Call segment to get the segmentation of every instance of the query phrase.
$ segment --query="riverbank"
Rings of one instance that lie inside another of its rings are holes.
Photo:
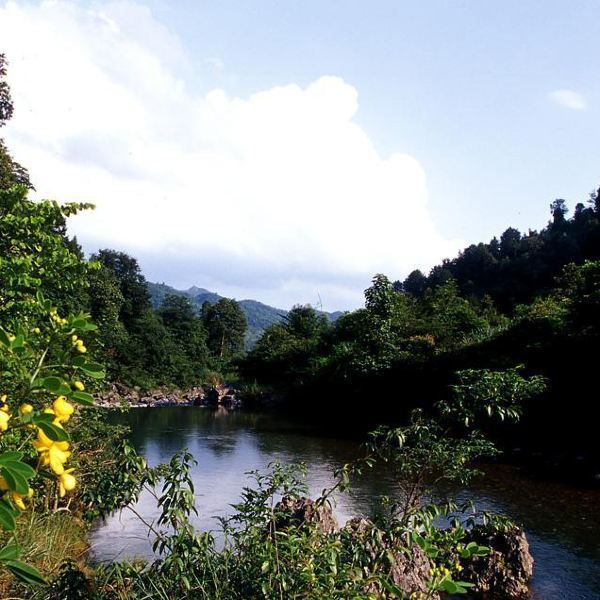
[[[126,386],[120,383],[112,383],[102,392],[96,395],[95,403],[97,407],[108,408],[143,408],[177,406],[207,406],[211,407],[222,406],[230,410],[235,410],[242,407],[242,392],[233,386],[225,384],[220,384],[205,386],[197,386],[183,390],[167,388],[161,388],[149,391],[138,388]]]

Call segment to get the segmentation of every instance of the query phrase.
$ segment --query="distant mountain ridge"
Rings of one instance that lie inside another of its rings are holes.
[[[246,317],[248,324],[248,330],[246,336],[246,347],[251,347],[268,327],[282,321],[288,311],[270,306],[252,299],[247,299],[238,301]],[[153,307],[158,308],[162,303],[166,295],[173,294],[185,297],[200,309],[204,302],[216,303],[222,297],[218,294],[197,286],[193,286],[186,290],[178,290],[164,283],[158,283],[148,282],[148,289]],[[332,313],[322,312],[331,322],[335,322],[344,312],[337,311]]]

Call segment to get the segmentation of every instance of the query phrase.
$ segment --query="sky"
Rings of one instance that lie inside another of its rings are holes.
[[[373,274],[381,272],[400,280],[416,267],[425,271],[470,243],[488,240],[510,226],[538,229],[548,221],[550,201],[563,197],[572,208],[600,184],[600,53],[596,44],[600,5],[597,1],[361,1],[313,0],[65,2],[0,1],[0,51],[7,55],[16,116],[2,132],[15,158],[29,168],[37,197],[95,203],[96,210],[70,219],[69,226],[88,254],[106,246],[136,255],[147,278],[182,288],[198,285],[238,299],[253,298],[283,308],[307,302],[329,311],[358,308]]]

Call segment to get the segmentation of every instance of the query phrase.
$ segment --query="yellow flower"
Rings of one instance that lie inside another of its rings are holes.
[[[40,328],[38,327],[34,327],[32,331],[36,334],[40,334]]]
[[[8,398],[6,394],[5,394],[0,397],[1,407],[0,405],[0,410],[4,411],[5,413],[9,413],[10,409],[7,403],[7,398]]]
[[[84,391],[85,387],[83,383],[80,381],[76,381],[74,382],[73,383],[73,387],[74,387],[79,391]]]
[[[7,412],[0,411],[0,431],[5,432],[8,428],[8,421],[10,420],[11,416],[6,413]]]
[[[50,440],[41,429],[38,429],[38,439],[32,443],[36,449],[40,454],[41,463],[45,466],[49,466],[55,474],[60,475],[64,472],[64,464],[68,459],[71,454],[69,450],[69,443],[65,441],[57,442]]]
[[[78,339],[76,335],[72,336],[72,341],[76,349],[77,350],[82,353],[85,353],[87,350],[82,339]]]
[[[73,490],[77,486],[77,481],[75,477],[70,473],[75,469],[71,468],[66,470],[60,475],[59,480],[59,494],[61,498],[65,496],[66,493]]]
[[[33,496],[33,491],[30,487],[26,495],[20,494],[17,492],[11,492],[11,498],[13,502],[18,508],[22,510],[26,510],[26,507],[23,501],[24,498],[29,498]]]
[[[57,418],[58,422],[67,422],[74,411],[74,408],[67,400],[65,396],[60,396],[53,402],[53,411]]]
[[[0,402],[5,403],[6,403],[7,399],[7,395],[6,394],[2,394],[4,395],[0,396]]]
[[[29,414],[34,410],[33,406],[27,403],[23,403],[19,408],[19,411],[22,416]]]

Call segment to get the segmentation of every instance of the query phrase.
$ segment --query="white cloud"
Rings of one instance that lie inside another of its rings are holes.
[[[568,89],[561,89],[553,91],[549,95],[550,99],[557,104],[564,107],[574,110],[585,110],[587,107],[587,103],[583,95],[575,91]]]
[[[103,4],[101,8],[85,9],[74,3],[50,1],[35,5],[10,2],[0,9],[0,41],[10,61],[9,76],[16,105],[15,118],[5,130],[15,157],[28,167],[41,196],[97,203],[97,211],[74,218],[69,226],[88,250],[109,246],[137,255],[148,277],[181,286],[194,283],[239,297],[253,297],[285,307],[295,302],[316,302],[320,292],[326,310],[360,305],[363,289],[376,271],[399,277],[416,266],[430,266],[460,246],[443,238],[436,230],[428,210],[425,172],[416,160],[403,152],[381,157],[366,133],[357,123],[358,91],[338,77],[323,76],[306,87],[282,85],[239,99],[218,88],[202,96],[189,91],[177,75],[180,63],[189,62],[176,38],[153,18],[147,8],[131,3]]]

